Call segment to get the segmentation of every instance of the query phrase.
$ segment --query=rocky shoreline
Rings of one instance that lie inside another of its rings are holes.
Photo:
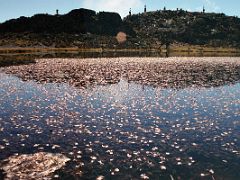
[[[36,64],[6,67],[1,69],[6,73],[15,75],[25,81],[32,80],[42,83],[68,83],[76,87],[83,88],[98,85],[104,85],[118,83],[121,79],[145,85],[149,85],[157,87],[172,88],[184,88],[190,86],[211,87],[234,83],[240,80],[240,58],[172,58],[102,58],[80,59],[63,59],[59,58],[55,59],[40,59],[36,60]]]

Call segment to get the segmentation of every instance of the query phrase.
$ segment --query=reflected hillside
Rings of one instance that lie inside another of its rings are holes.
[[[139,84],[165,88],[185,88],[190,86],[205,87],[214,87],[239,82],[240,78],[240,63],[239,58],[158,58],[119,58],[79,59],[68,59],[56,58],[54,59],[39,59],[36,64],[9,67],[3,69],[6,73],[13,74],[25,80],[34,80],[43,83],[67,83],[80,88],[84,88],[97,85],[117,84],[121,79]]]

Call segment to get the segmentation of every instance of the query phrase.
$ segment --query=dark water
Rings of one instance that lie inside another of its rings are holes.
[[[65,84],[40,84],[32,81],[24,82],[13,76],[0,73],[0,161],[16,153],[22,154],[29,153],[35,153],[41,151],[57,153],[61,153],[72,159],[64,168],[56,172],[62,179],[94,179],[101,175],[108,179],[138,179],[142,178],[159,179],[240,179],[240,83],[211,88],[198,88],[190,87],[183,89],[160,88],[130,83],[122,80],[117,84],[102,86],[91,87],[87,89],[78,89]]]

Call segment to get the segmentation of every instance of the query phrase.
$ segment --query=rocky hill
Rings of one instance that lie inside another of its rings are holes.
[[[207,13],[193,12],[189,12],[182,10],[173,11],[167,10],[162,11],[148,12],[146,13],[129,16],[123,20],[136,32],[137,36],[143,39],[151,39],[151,42],[160,42],[165,41],[174,42],[179,42],[197,45],[225,46],[240,46],[240,18],[226,16],[225,14]]]
[[[163,45],[170,44],[181,44],[202,45],[218,47],[240,47],[240,18],[227,16],[225,14],[190,12],[179,10],[174,11],[166,10],[150,12],[128,16],[122,20],[118,13],[102,12],[97,13],[94,11],[86,9],[76,9],[64,15],[58,15],[38,14],[31,17],[21,17],[17,19],[13,19],[0,24],[0,46],[3,47],[13,46],[28,47],[42,46],[53,47],[79,47],[83,48],[96,47],[121,48],[158,48]],[[124,32],[127,36],[127,41],[120,43],[115,38],[118,32]]]

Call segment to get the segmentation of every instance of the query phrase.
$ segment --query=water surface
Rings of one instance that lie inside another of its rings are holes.
[[[48,83],[42,84],[32,81],[23,81],[14,76],[0,73],[0,146],[1,150],[0,161],[16,153],[21,154],[35,153],[40,151],[64,154],[71,159],[65,168],[53,173],[63,179],[77,178],[92,179],[103,176],[107,179],[138,179],[142,178],[159,179],[239,179],[240,173],[240,83],[229,84],[217,87],[196,87],[192,86],[182,89],[166,88],[146,86],[121,79],[119,83],[102,86],[94,86],[83,89],[75,88],[65,83]]]

